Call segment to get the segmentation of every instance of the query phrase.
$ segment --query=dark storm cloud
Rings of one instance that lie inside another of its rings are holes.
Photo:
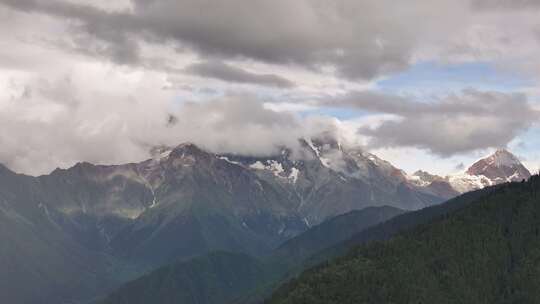
[[[270,1],[256,1],[236,0],[226,1],[163,0],[159,1],[135,1],[135,14],[138,20],[147,20],[152,32],[157,39],[173,40],[192,47],[201,54],[212,57],[225,58],[250,58],[267,62],[285,64],[298,64],[316,69],[323,65],[335,65],[341,75],[353,78],[372,78],[381,74],[406,68],[409,61],[412,35],[390,19],[385,7],[375,4],[361,3],[357,1],[288,1],[284,0]]]
[[[404,97],[399,97],[381,93],[365,92],[352,93],[322,104],[336,106],[353,107],[370,112],[396,115],[396,119],[388,120],[377,126],[361,128],[358,133],[371,137],[370,145],[374,147],[417,147],[429,150],[434,153],[445,156],[491,147],[504,147],[519,134],[539,121],[540,113],[529,104],[525,95],[494,92],[486,92],[469,89],[464,91],[460,94],[451,95],[433,102],[416,102]]]
[[[405,69],[409,64],[417,37],[426,27],[419,24],[418,20],[428,21],[432,16],[429,9],[411,10],[408,4],[383,1],[364,1],[342,0],[338,1],[308,0],[291,1],[281,0],[272,1],[232,0],[228,1],[186,0],[133,1],[134,11],[110,12],[86,5],[54,0],[1,0],[0,3],[20,11],[46,14],[75,21],[74,42],[80,44],[80,50],[89,49],[91,53],[102,55],[121,63],[136,63],[140,56],[137,45],[141,39],[149,42],[177,44],[179,50],[187,47],[203,56],[211,58],[248,58],[278,64],[293,64],[316,70],[328,65],[336,68],[337,75],[354,79],[370,79],[385,74]],[[419,0],[419,5],[427,7],[433,4]]]
[[[211,61],[209,62],[197,63],[189,65],[185,70],[188,73],[203,77],[222,80],[227,82],[251,84],[280,87],[281,88],[290,88],[296,85],[291,81],[282,77],[272,74],[258,74],[246,71],[246,70],[217,61]]]
[[[92,6],[58,1],[30,0],[0,0],[0,4],[3,4],[13,9],[22,11],[28,13],[39,13],[66,19],[72,21],[76,21],[71,23],[73,32],[71,39],[72,44],[71,48],[86,54],[96,56],[105,57],[120,64],[137,64],[140,60],[139,47],[138,42],[133,32],[141,29],[138,21],[129,14],[125,13],[109,12]]]

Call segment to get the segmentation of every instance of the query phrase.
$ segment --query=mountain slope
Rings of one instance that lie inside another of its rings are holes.
[[[174,261],[190,259],[218,250],[262,256],[291,238],[331,217],[367,207],[388,205],[405,209],[415,209],[441,202],[444,198],[408,182],[402,171],[368,153],[343,147],[335,141],[327,138],[301,142],[301,155],[294,155],[291,149],[284,148],[280,154],[261,158],[213,154],[187,142],[143,162],[119,165],[95,165],[83,162],[67,169],[58,169],[50,174],[37,177],[17,175],[0,165],[0,215],[3,219],[0,241],[15,244],[0,251],[0,268],[11,270],[0,286],[0,294],[18,296],[26,303],[56,302],[77,300],[100,294],[147,271]],[[24,282],[31,282],[39,288],[32,289]],[[77,273],[89,274],[77,278]]]
[[[70,302],[95,297],[125,281],[136,277],[145,269],[150,269],[178,258],[188,258],[221,249],[259,254],[307,228],[303,220],[292,212],[287,200],[253,173],[237,165],[233,165],[212,155],[183,144],[175,150],[179,155],[173,154],[162,161],[150,160],[142,163],[113,166],[97,166],[83,162],[67,170],[55,170],[52,174],[38,177],[19,175],[0,165],[0,241],[11,245],[0,248],[0,267],[5,270],[0,275],[0,294],[12,303]]]
[[[466,207],[474,201],[488,195],[497,189],[495,186],[471,192],[461,195],[442,204],[429,207],[416,211],[407,212],[392,218],[379,224],[368,227],[354,234],[343,241],[337,242],[317,252],[306,253],[303,260],[296,260],[296,265],[289,265],[287,269],[287,275],[283,277],[273,285],[261,290],[238,302],[245,304],[261,303],[271,295],[272,291],[277,289],[280,285],[285,283],[303,271],[324,262],[344,255],[356,246],[373,241],[382,241],[390,238],[397,234],[430,222],[447,214]],[[279,248],[275,256],[277,260],[288,260],[279,257]],[[291,259],[295,258],[296,256],[292,254]],[[292,248],[296,247],[293,241]],[[304,234],[309,234],[309,230]],[[298,238],[302,238],[301,234]]]
[[[537,303],[540,297],[537,286],[540,282],[540,177],[534,175],[529,182],[504,185],[488,195],[477,200],[470,205],[438,220],[418,227],[411,231],[397,236],[384,243],[375,243],[357,248],[348,255],[310,270],[281,288],[267,303],[462,303]]]
[[[239,293],[239,298],[232,303],[261,303],[278,287],[303,270],[326,260],[345,254],[351,248],[369,241],[387,239],[398,233],[432,221],[451,212],[464,208],[472,202],[493,192],[497,188],[488,188],[462,195],[443,204],[412,212],[400,214],[404,211],[390,207],[371,207],[332,218],[286,242],[263,260],[265,268],[276,275],[270,280],[263,279],[257,288]],[[128,296],[131,292],[130,288],[122,288],[117,295]],[[159,300],[160,296],[154,293],[154,300]],[[108,298],[110,304],[117,303]]]
[[[335,245],[341,240],[372,225],[382,222],[398,214],[404,213],[399,208],[386,207],[372,207],[348,213],[329,220],[318,225],[288,241],[269,256],[257,263],[257,269],[261,272],[256,276],[239,272],[235,278],[239,280],[251,280],[251,287],[244,284],[222,285],[216,285],[214,279],[220,278],[228,282],[226,277],[230,268],[209,267],[206,263],[200,271],[206,276],[200,278],[198,274],[192,274],[183,267],[179,267],[175,264],[155,271],[150,274],[125,285],[106,298],[103,304],[142,303],[160,302],[168,303],[169,299],[176,299],[177,303],[228,303],[224,299],[242,298],[247,297],[252,301],[269,293],[275,285],[282,281],[284,276],[295,267],[297,262],[324,248]],[[254,259],[241,255],[229,253],[218,253],[189,261],[179,265],[190,265],[194,263],[198,265],[203,261],[217,257],[224,263],[233,267],[241,262],[251,264]],[[195,276],[192,281],[182,279],[188,276]],[[171,278],[175,280],[173,285],[176,290],[170,290],[171,286]],[[204,299],[199,297],[205,293]]]
[[[319,252],[312,256],[304,262],[304,269],[315,265],[323,261],[344,255],[352,248],[373,241],[382,241],[387,240],[396,235],[415,228],[415,227],[429,223],[450,213],[455,212],[484,197],[497,190],[499,186],[493,186],[479,190],[468,192],[439,205],[429,207],[416,211],[406,213],[395,217],[383,223],[370,227],[355,234],[346,240]]]
[[[131,259],[150,262],[155,265],[163,264],[179,258],[185,259],[216,250],[243,252],[255,255],[260,255],[292,236],[307,229],[306,224],[294,210],[295,205],[281,192],[252,172],[241,166],[229,162],[190,144],[183,144],[172,150],[168,156],[158,161],[150,160],[139,165],[139,171],[152,187],[154,205],[122,229],[111,241],[111,246],[117,255]]]
[[[386,221],[405,212],[403,210],[387,206],[381,207],[370,207],[360,210],[350,212],[328,220],[289,240],[272,252],[270,260],[280,263],[286,262],[286,264],[295,265],[301,262],[315,253],[339,243],[348,239],[354,235],[370,227]]]
[[[164,304],[183,303],[206,303],[210,304],[227,303],[247,290],[251,290],[256,288],[265,281],[270,279],[273,275],[270,269],[258,261],[244,254],[237,254],[221,252],[217,252],[185,262],[180,262],[160,268],[152,273],[142,277],[125,285],[110,295],[101,304],[133,304],[160,303]]]
[[[68,220],[62,214],[49,207],[40,200],[40,185],[34,178],[15,174],[0,165],[0,239],[2,243],[0,247],[0,292],[1,303],[30,303],[43,302],[43,298],[52,303],[76,299],[82,296],[89,297],[110,285],[115,285],[113,276],[107,277],[106,272],[110,265],[111,258],[104,254],[89,251],[81,245],[60,227],[57,223]]]
[[[414,210],[440,203],[458,194],[437,193],[428,188],[411,183],[403,171],[371,154],[356,148],[343,146],[336,140],[330,136],[322,136],[318,138],[300,140],[301,149],[293,151],[284,147],[280,154],[266,157],[246,157],[231,155],[221,156],[229,161],[248,168],[288,195],[289,199],[296,203],[298,212],[310,226],[316,225],[331,217],[371,206],[390,206],[406,210]]]
[[[441,202],[444,198],[420,190],[410,185],[397,169],[379,159],[377,164],[364,156],[370,177],[360,178],[358,171],[359,155],[348,175],[333,169],[328,153],[339,153],[340,159],[353,157],[334,143],[335,147],[328,144],[303,142],[303,157],[295,158],[290,150],[284,149],[279,155],[263,158],[211,154],[192,144],[182,144],[154,159],[136,165],[137,178],[146,182],[152,196],[150,206],[111,237],[110,245],[115,255],[154,265],[161,265],[180,257],[186,259],[215,250],[243,252],[256,256],[264,254],[283,242],[328,218],[354,210],[380,205],[403,206],[409,210]]]

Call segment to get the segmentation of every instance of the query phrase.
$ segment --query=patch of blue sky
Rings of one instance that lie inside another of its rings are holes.
[[[370,115],[373,115],[373,113],[368,112],[357,109],[352,108],[332,107],[322,107],[318,108],[315,108],[303,111],[299,114],[302,116],[318,115],[325,116],[329,116],[334,117],[340,120],[348,120]]]
[[[491,90],[503,92],[509,92],[518,91],[534,84],[532,80],[516,73],[498,68],[487,62],[474,62],[455,64],[445,64],[429,61],[416,64],[407,70],[384,79],[377,82],[377,88],[385,92],[403,95],[412,95],[420,97],[429,97],[445,95],[458,92],[467,88],[472,88],[480,90]]]
[[[538,162],[540,165],[540,125],[535,125],[522,134],[512,141],[509,148],[513,151],[518,155],[526,159],[525,160]]]

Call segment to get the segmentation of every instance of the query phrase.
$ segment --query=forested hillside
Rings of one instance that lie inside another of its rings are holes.
[[[311,303],[498,303],[540,303],[540,297],[540,192],[540,176],[534,176],[528,182],[507,184],[478,199],[467,207],[447,214],[434,221],[421,225],[410,231],[396,236],[385,242],[377,242],[358,247],[344,257],[323,264],[306,272],[296,279],[281,287],[267,303]]]
[[[254,289],[273,276],[271,270],[265,268],[261,262],[244,254],[237,254],[221,252],[217,252],[185,262],[181,262],[163,267],[124,286],[112,294],[102,304],[117,304],[158,303],[162,304],[185,303],[227,303],[246,290]]]

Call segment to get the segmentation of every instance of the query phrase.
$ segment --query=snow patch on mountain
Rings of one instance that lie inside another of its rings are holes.
[[[152,149],[151,148],[150,154],[152,158],[154,161],[159,162],[164,159],[168,158],[173,150],[173,148],[165,146],[159,146]]]
[[[461,173],[463,174],[459,174],[448,176],[447,179],[451,186],[458,192],[463,193],[474,190],[481,189],[485,187],[497,184],[492,180],[483,175],[472,175],[465,173]]]
[[[275,176],[281,178],[287,178],[287,176],[282,175],[285,171],[282,164],[279,162],[275,160],[268,160],[264,163],[260,161],[257,161],[250,165],[249,164],[249,168],[257,170],[265,170],[270,172]]]
[[[249,167],[253,169],[260,170],[264,170],[266,167],[262,162],[258,161],[256,161],[256,162],[250,165]]]
[[[431,174],[425,171],[419,170],[410,175],[406,174],[405,175],[405,176],[409,182],[410,182],[421,187],[425,187],[430,185],[431,184],[436,181],[444,181],[444,178],[441,177],[436,175]]]
[[[428,180],[423,179],[419,176],[412,174],[414,175],[406,175],[407,180],[412,183],[418,186],[423,187],[427,186],[432,182],[426,181]]]
[[[282,164],[274,160],[271,160],[266,168],[272,171],[274,175],[279,177],[284,171]]]
[[[222,160],[224,160],[229,163],[236,165],[243,165],[239,162],[230,160],[228,157],[224,156],[219,156],[218,158]]]
[[[298,179],[299,170],[297,168],[293,167],[291,170],[291,172],[288,178],[294,183],[296,183]]]
[[[315,153],[317,157],[320,157],[320,152],[316,146],[314,145],[313,141],[309,138],[305,139],[305,140],[309,146]]]

